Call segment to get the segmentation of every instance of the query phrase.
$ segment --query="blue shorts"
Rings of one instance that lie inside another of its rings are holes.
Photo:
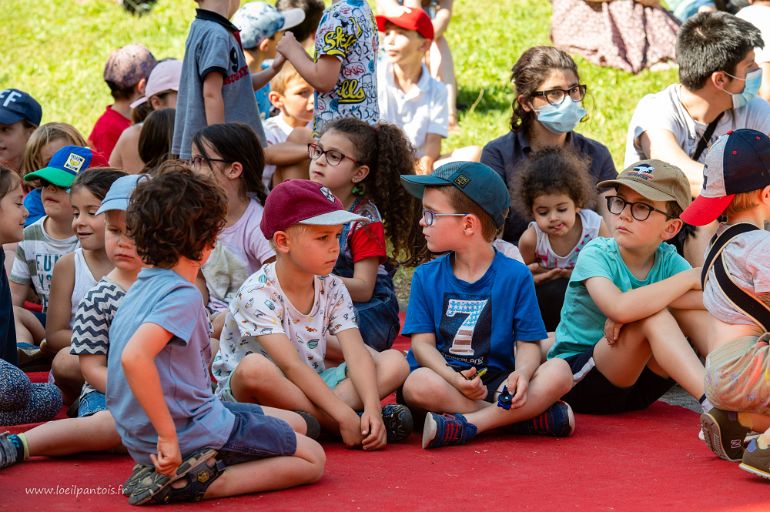
[[[107,409],[106,402],[106,398],[104,394],[96,390],[94,390],[81,397],[78,408],[78,417],[86,417]]]
[[[293,455],[296,451],[296,435],[288,423],[280,419],[264,415],[262,408],[258,405],[249,403],[223,402],[224,406],[235,416],[235,421],[229,437],[225,444],[220,448],[218,457],[226,466],[238,464],[269,457]]]

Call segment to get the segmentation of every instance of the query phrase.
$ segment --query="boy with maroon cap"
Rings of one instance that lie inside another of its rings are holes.
[[[220,349],[211,368],[218,382],[217,393],[224,401],[254,402],[290,410],[300,410],[312,413],[327,430],[339,433],[347,447],[362,446],[366,451],[382,448],[386,443],[405,439],[412,431],[412,416],[404,405],[390,405],[380,409],[380,400],[402,385],[410,370],[401,352],[392,350],[371,354],[364,344],[357,326],[354,306],[343,282],[331,273],[339,254],[339,237],[344,223],[367,220],[345,210],[341,202],[323,185],[306,180],[289,180],[276,186],[268,197],[261,223],[261,231],[276,249],[276,261],[264,266],[245,281],[231,305],[220,340]],[[344,360],[337,367],[327,367],[327,359]]]
[[[723,215],[727,221],[721,224],[707,254],[702,275],[703,285],[703,301],[711,316],[709,327],[711,351],[706,359],[705,394],[716,407],[700,416],[705,440],[714,453],[724,460],[741,461],[740,468],[759,476],[770,479],[770,385],[767,380],[770,364],[768,343],[770,327],[770,266],[766,257],[770,250],[770,234],[762,228],[770,219],[770,139],[763,133],[748,129],[740,129],[720,137],[711,147],[705,161],[703,188],[700,195],[680,216],[684,221],[696,225],[707,225]],[[744,438],[751,430],[762,433],[744,449]]]
[[[431,173],[441,155],[442,139],[448,137],[450,112],[447,86],[432,77],[423,59],[434,38],[434,30],[431,20],[423,9],[403,7],[384,15],[375,16],[379,30],[382,34],[385,59],[378,68],[378,101],[381,119],[401,127],[415,147],[422,172]],[[451,161],[480,161],[481,149],[475,146],[455,150],[442,164]]]

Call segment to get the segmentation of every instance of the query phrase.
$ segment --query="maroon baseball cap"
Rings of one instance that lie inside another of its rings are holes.
[[[344,207],[339,199],[335,197],[328,188],[318,183],[301,179],[293,179],[284,182],[275,187],[270,193],[266,201],[260,227],[266,239],[271,240],[276,231],[284,231],[295,224],[314,225],[340,225],[354,221],[369,221],[364,217],[348,212]]]
[[[375,16],[379,32],[385,32],[386,23],[390,22],[404,29],[416,31],[419,35],[425,39],[434,40],[434,29],[430,18],[424,10],[419,8],[401,7],[397,10],[390,11],[385,15]]]

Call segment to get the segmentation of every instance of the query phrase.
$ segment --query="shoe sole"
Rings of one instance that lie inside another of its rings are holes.
[[[387,437],[387,442],[390,443],[400,442],[406,440],[411,434],[413,430],[413,420],[410,409],[403,405],[391,406],[398,409],[393,415],[395,422],[396,428],[388,428]]]
[[[735,457],[730,457],[723,447],[722,441],[721,428],[718,423],[709,414],[701,414],[701,427],[704,434],[704,440],[711,451],[720,458],[732,462],[741,462],[741,456]]]
[[[217,456],[218,452],[213,449],[207,449],[183,461],[172,477],[166,477],[161,480],[156,480],[145,490],[140,494],[131,494],[129,497],[129,504],[134,505],[143,505],[150,501],[164,489],[171,485],[178,480],[184,477],[193,469]],[[160,479],[164,476],[156,473]]]
[[[423,429],[422,442],[422,449],[428,449],[431,442],[435,438],[437,431],[437,424],[433,417],[432,413],[428,412],[426,416]]]
[[[739,465],[740,469],[748,472],[765,479],[770,480],[770,473],[746,464],[742,462]]]

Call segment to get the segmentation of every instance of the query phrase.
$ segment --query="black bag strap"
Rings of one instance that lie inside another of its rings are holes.
[[[732,279],[726,269],[722,257],[722,252],[728,243],[738,235],[760,229],[750,224],[742,223],[730,227],[715,239],[710,249],[702,270],[701,281],[704,287],[708,278],[709,270],[713,267],[717,286],[733,305],[737,309],[750,318],[765,331],[770,330],[770,308],[750,293],[739,287]]]
[[[697,161],[707,146],[708,142],[713,134],[715,130],[718,123],[723,116],[724,112],[722,112],[709,124],[703,134],[699,140],[695,151],[691,158],[696,161]]]

